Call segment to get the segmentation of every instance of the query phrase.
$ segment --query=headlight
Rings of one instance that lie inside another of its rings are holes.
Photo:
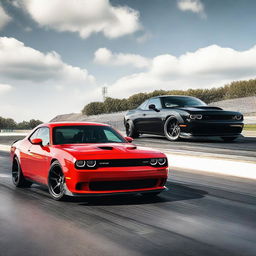
[[[159,158],[158,160],[158,164],[162,166],[163,165],[166,163],[166,159],[164,158]]]
[[[86,168],[84,169],[89,168],[94,168],[96,165],[97,164],[96,160],[79,160],[75,162],[75,165],[76,167],[81,169],[82,168]]]
[[[150,161],[150,165],[154,166],[157,165],[158,162],[157,159],[151,159]]]
[[[191,114],[189,117],[190,119],[195,120],[196,119],[201,120],[202,119],[202,115],[200,114]]]
[[[241,115],[236,115],[232,117],[234,118],[232,119],[237,120],[242,120],[243,116]]]
[[[86,165],[90,168],[92,168],[96,166],[96,161],[94,160],[87,160],[87,161]]]
[[[76,160],[76,164],[75,162],[76,167],[81,168],[85,167],[86,163],[86,161],[82,160],[78,160],[77,162]]]
[[[156,167],[162,166],[166,165],[167,161],[167,159],[165,158],[153,158],[151,159],[150,160],[150,165]]]

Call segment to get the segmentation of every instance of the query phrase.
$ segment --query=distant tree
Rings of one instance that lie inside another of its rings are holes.
[[[120,99],[112,98],[108,97],[104,102],[92,102],[86,105],[82,111],[83,114],[90,115],[94,115],[104,113],[108,113],[128,110],[129,109],[133,109],[139,106],[142,102],[151,97],[162,95],[186,95],[196,97],[200,99],[209,104],[209,103],[218,101],[226,99],[231,99],[241,97],[252,96],[256,95],[256,79],[252,79],[247,81],[236,81],[222,87],[207,89],[199,89],[177,90],[156,90],[152,92],[148,93],[138,93],[131,96],[127,99]]]
[[[27,129],[31,129],[30,128],[29,122],[25,121],[23,121],[17,124],[17,129],[25,129],[23,130]]]
[[[82,113],[85,115],[95,115],[103,113],[105,113],[105,109],[104,104],[103,102],[93,102],[88,104],[83,108]]]
[[[39,125],[43,123],[43,122],[39,120],[32,119],[28,122],[29,124],[29,128],[32,129]]]
[[[5,127],[4,128],[5,124],[5,118],[4,118],[0,116],[0,129],[4,129]]]
[[[129,97],[128,100],[128,108],[131,109],[138,107],[140,104],[148,98],[148,94],[146,93],[137,93],[139,94],[135,94]]]
[[[16,127],[16,123],[13,119],[9,118],[6,118],[5,121],[5,129],[15,129]]]

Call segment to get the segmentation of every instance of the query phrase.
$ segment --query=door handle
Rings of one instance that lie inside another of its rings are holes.
[[[144,116],[146,116],[145,112],[143,115]]]

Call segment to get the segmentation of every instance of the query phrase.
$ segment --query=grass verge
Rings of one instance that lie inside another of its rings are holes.
[[[252,131],[256,131],[256,124],[245,124],[244,126],[244,130]]]

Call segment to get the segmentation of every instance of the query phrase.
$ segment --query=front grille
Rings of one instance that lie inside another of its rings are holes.
[[[203,118],[201,119],[206,120],[231,120],[233,119],[233,115],[203,115]]]
[[[138,189],[151,188],[156,186],[158,180],[156,179],[147,179],[143,180],[131,180],[111,181],[98,181],[90,182],[89,186],[90,190],[95,191],[103,191],[122,190],[127,190]]]
[[[98,167],[124,167],[141,166],[149,166],[150,164],[150,159],[110,159],[108,160],[99,160],[98,163]]]
[[[194,127],[191,130],[191,131],[194,135],[198,134],[203,135],[203,134],[207,135],[222,134],[237,134],[241,133],[242,129],[242,127],[233,127],[229,125],[221,125],[205,124],[205,125]]]
[[[76,164],[76,168],[79,169],[95,169],[99,168],[116,167],[128,167],[145,166],[149,166],[159,168],[161,167],[166,168],[168,165],[168,161],[165,157],[166,161],[167,162],[163,165],[158,164],[154,165],[150,165],[150,162],[151,158],[144,158],[142,159],[104,159],[96,160],[96,164],[93,168],[92,166],[91,168],[85,165],[84,167],[78,167]]]

